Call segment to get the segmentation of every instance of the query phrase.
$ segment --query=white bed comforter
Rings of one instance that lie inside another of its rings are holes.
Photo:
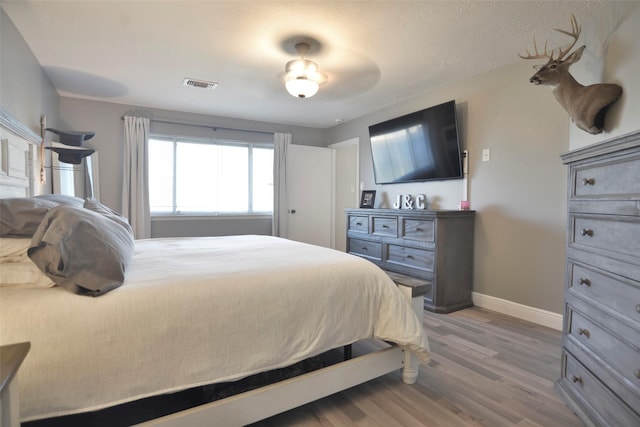
[[[429,359],[428,341],[421,322],[391,280],[372,263],[341,252],[267,236],[238,236],[232,237],[154,239],[136,241],[135,253],[122,287],[98,298],[79,296],[57,287],[48,289],[0,289],[0,344],[31,341],[31,350],[18,374],[23,421],[93,410],[161,393],[176,391],[199,385],[237,379],[259,372],[289,365],[332,348],[370,337],[395,342],[417,353],[424,363]]]

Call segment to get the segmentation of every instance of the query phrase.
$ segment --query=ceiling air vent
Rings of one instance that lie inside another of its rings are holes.
[[[208,89],[212,90],[216,88],[218,85],[218,83],[214,82],[207,81],[188,78],[183,79],[183,85],[186,86],[190,86],[204,89]]]

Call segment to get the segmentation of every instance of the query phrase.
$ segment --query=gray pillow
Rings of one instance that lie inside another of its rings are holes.
[[[48,212],[33,236],[28,254],[32,261],[50,278],[58,285],[77,294],[95,296],[99,296],[122,285],[125,277],[125,273],[133,255],[134,241],[132,230],[126,220],[96,201],[88,202],[93,210],[68,206],[58,206]]]
[[[44,195],[31,198],[9,198],[0,200],[0,237],[11,236],[26,236],[31,237],[42,220],[49,210],[60,205],[70,205],[82,207],[84,201],[82,199],[70,196],[58,195]]]
[[[67,195],[57,194],[46,194],[42,195],[35,196],[36,199],[45,200],[57,203],[59,205],[66,205],[71,206],[82,207],[84,203],[84,199],[77,197]]]
[[[87,209],[100,214],[107,217],[112,220],[120,224],[127,229],[132,230],[127,220],[118,213],[100,202],[93,198],[88,198],[83,201],[82,206]]]

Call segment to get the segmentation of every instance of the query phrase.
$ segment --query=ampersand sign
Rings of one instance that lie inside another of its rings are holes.
[[[413,209],[413,203],[414,203],[411,195],[404,195],[403,198],[403,209]]]

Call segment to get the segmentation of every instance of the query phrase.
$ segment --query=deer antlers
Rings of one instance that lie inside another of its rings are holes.
[[[554,30],[564,34],[565,34],[573,38],[573,42],[566,48],[558,48],[558,57],[554,59],[554,49],[547,53],[547,43],[545,41],[544,50],[541,54],[538,50],[534,34],[533,41],[533,46],[535,54],[531,54],[528,49],[526,51],[527,55],[525,56],[518,54],[519,57],[523,59],[532,59],[549,58],[549,62],[556,61],[561,61],[571,50],[575,45],[581,33],[581,28],[573,14],[571,14],[570,23],[571,21],[571,31],[567,31],[559,29]]]

